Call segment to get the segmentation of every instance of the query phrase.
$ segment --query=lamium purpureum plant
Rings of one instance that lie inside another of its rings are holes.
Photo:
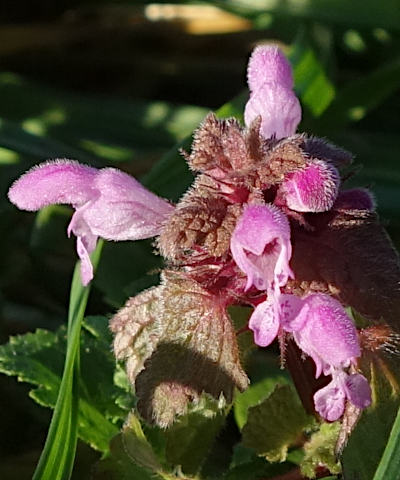
[[[97,169],[69,160],[49,161],[30,170],[13,184],[9,192],[9,199],[22,210],[37,210],[49,204],[69,203],[75,210],[68,228],[68,235],[74,233],[81,266],[82,283],[86,285],[94,278],[90,258],[99,237],[117,241],[156,237],[155,244],[166,263],[159,284],[130,299],[111,321],[116,359],[125,361],[127,374],[138,398],[137,408],[144,418],[166,428],[204,393],[224,402],[231,402],[235,388],[244,391],[250,383],[240,361],[237,336],[228,312],[229,306],[242,305],[254,307],[248,323],[256,344],[265,348],[278,338],[283,366],[286,362],[306,408],[328,422],[340,420],[349,404],[356,410],[367,409],[371,402],[371,388],[358,363],[364,349],[377,349],[389,342],[395,324],[390,288],[398,288],[399,270],[397,257],[377,219],[373,197],[366,189],[344,189],[341,180],[341,170],[352,162],[352,155],[322,139],[296,132],[301,116],[301,106],[294,92],[291,67],[280,50],[273,46],[260,46],[254,50],[248,65],[249,98],[244,111],[245,127],[234,119],[220,120],[210,113],[195,132],[191,153],[182,153],[196,177],[193,184],[176,205],[153,194],[128,175],[114,168]],[[372,342],[369,328],[360,333],[349,314],[350,308],[372,321],[385,323],[380,340]],[[306,356],[314,362],[314,376],[322,381],[303,384],[300,375]],[[376,283],[389,276],[385,299]],[[300,355],[287,357],[287,349],[295,349]],[[394,266],[390,272],[385,269],[388,263]]]

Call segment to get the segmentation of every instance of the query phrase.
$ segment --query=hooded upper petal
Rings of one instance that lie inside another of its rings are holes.
[[[352,321],[342,306],[338,301],[326,294],[314,294],[305,298],[303,306],[298,316],[303,319],[303,327],[294,333],[294,338],[301,349],[310,356],[312,357],[317,367],[316,376],[319,376],[322,370],[328,374],[332,368],[340,368],[348,366],[357,357],[361,355],[357,331]]]
[[[308,163],[306,167],[289,175],[280,186],[277,196],[292,210],[300,212],[323,212],[329,210],[333,205],[337,197],[340,184],[340,175],[335,167],[321,160],[315,160]]]
[[[274,135],[279,139],[290,136],[294,134],[301,119],[301,106],[293,90],[293,80],[291,66],[279,48],[275,46],[260,46],[255,49],[250,59],[248,67],[248,82],[251,93],[250,98],[246,105],[244,115],[246,125],[249,126],[257,117],[261,116],[261,125],[260,132],[266,139]]]
[[[175,209],[172,205],[143,187],[137,180],[125,173],[113,168],[106,168],[99,171],[94,181],[94,188],[101,193],[84,211],[82,215],[94,234],[109,240],[135,240],[149,238],[159,234],[164,220]]]
[[[121,171],[111,168],[98,170],[70,160],[58,160],[53,162],[47,162],[32,169],[19,178],[9,190],[9,199],[20,208],[28,210],[37,210],[47,205],[59,203],[71,204],[76,210],[68,227],[68,234],[73,233],[77,238],[77,252],[81,260],[81,276],[85,286],[93,278],[93,270],[89,255],[95,248],[98,236],[110,240],[135,240],[152,237],[159,234],[164,220],[172,211],[174,207],[145,188],[132,177]]]
[[[64,203],[78,206],[83,204],[97,195],[93,185],[94,180],[99,170],[71,160],[54,160],[56,161],[46,162],[34,167],[21,176],[11,187],[8,193],[9,200],[22,210],[35,211],[47,205]]]
[[[291,256],[290,229],[289,223],[286,217],[276,206],[269,205],[248,205],[239,219],[231,238],[231,250],[233,258],[241,270],[248,275],[246,289],[250,288],[252,284],[259,290],[267,290],[285,285],[289,277],[293,275],[289,265],[289,261]]]
[[[249,88],[252,92],[256,91],[265,83],[275,82],[288,89],[293,89],[293,79],[291,65],[279,47],[275,45],[261,45],[256,47],[253,51],[249,61],[247,75]]]

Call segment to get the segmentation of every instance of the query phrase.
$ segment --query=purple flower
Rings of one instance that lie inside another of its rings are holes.
[[[374,211],[376,207],[375,199],[369,190],[362,188],[355,188],[340,192],[334,206],[335,209],[339,209],[350,210],[348,209]]]
[[[111,168],[97,169],[69,160],[55,160],[35,167],[20,177],[9,190],[9,199],[21,209],[34,211],[51,204],[71,204],[76,210],[68,227],[68,236],[72,232],[77,238],[77,252],[81,260],[81,276],[83,285],[87,285],[93,277],[93,270],[89,255],[95,248],[98,236],[109,240],[137,240],[152,237],[160,233],[162,223],[172,211],[174,207],[146,189],[132,177],[119,170]]]
[[[322,373],[330,374],[333,369],[340,369],[350,366],[361,353],[356,329],[352,321],[345,311],[340,302],[326,294],[313,294],[304,298],[302,306],[295,317],[286,319],[285,329],[293,332],[294,339],[303,352],[312,357],[316,365],[316,378]],[[285,296],[288,301],[293,301],[289,296]]]
[[[325,418],[331,421],[338,419],[343,413],[346,398],[358,408],[365,408],[371,403],[371,391],[366,378],[359,374],[348,375],[344,369],[355,363],[356,359],[361,353],[356,329],[353,323],[339,302],[328,295],[322,294],[313,294],[302,299],[296,296],[284,294],[277,298],[263,302],[256,307],[250,319],[249,326],[254,332],[255,342],[261,346],[267,346],[275,339],[281,329],[291,333],[300,349],[314,360],[316,367],[316,377],[320,376],[322,372],[326,375],[332,375],[332,381],[325,387],[317,392],[314,397],[315,406],[318,413]]]
[[[246,126],[249,126],[257,117],[261,115],[261,133],[266,139],[274,135],[278,139],[290,136],[294,134],[301,119],[301,106],[293,90],[293,80],[290,64],[277,46],[259,46],[254,51],[250,59],[248,67],[248,80],[250,91],[250,98],[246,105],[244,114]]]
[[[289,265],[291,255],[290,230],[289,223],[286,216],[275,206],[269,205],[249,205],[245,207],[242,215],[239,219],[231,238],[231,250],[233,258],[241,270],[247,274],[246,291],[253,285],[259,290],[266,290],[270,292],[278,292],[280,286],[285,285],[289,277],[293,275]]]
[[[336,421],[341,417],[344,411],[346,399],[358,408],[362,409],[368,407],[371,403],[371,389],[366,378],[360,374],[348,374],[343,371],[336,371],[335,369],[332,373],[332,381],[323,388],[317,391],[314,396],[314,402],[316,411],[324,418],[329,421]]]
[[[280,187],[277,194],[277,203],[282,203],[291,209],[298,212],[323,212],[331,209],[337,197],[340,184],[340,175],[335,167],[321,160],[314,160],[307,164],[305,168],[288,175]]]

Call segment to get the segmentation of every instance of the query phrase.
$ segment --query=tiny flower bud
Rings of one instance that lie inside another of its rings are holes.
[[[250,59],[248,69],[248,82],[251,93],[250,98],[246,105],[244,114],[246,126],[250,126],[257,117],[261,116],[261,125],[260,132],[266,139],[274,136],[278,139],[293,135],[301,119],[301,106],[293,90],[293,81],[290,64],[277,46],[262,46],[255,49]]]
[[[288,175],[278,190],[277,199],[285,204],[291,209],[298,212],[323,212],[329,210],[333,205],[337,197],[340,183],[340,177],[336,168],[321,160],[315,160],[307,164],[305,168]]]
[[[293,89],[293,80],[291,66],[282,51],[276,45],[268,46],[260,45],[254,49],[250,58],[248,66],[248,82],[250,90],[253,92],[257,90],[265,83],[277,82],[287,89]]]

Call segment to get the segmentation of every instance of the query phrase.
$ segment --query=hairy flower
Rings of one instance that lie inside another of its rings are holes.
[[[332,376],[331,383],[316,393],[314,399],[316,410],[326,419],[332,421],[338,419],[343,413],[346,398],[357,407],[364,408],[371,403],[371,394],[367,380],[360,374],[349,375],[343,370],[355,363],[361,352],[356,328],[340,303],[328,295],[322,294],[313,294],[302,299],[293,295],[284,294],[279,297],[279,309],[275,305],[276,300],[268,300],[258,305],[254,311],[248,326],[254,331],[256,344],[263,346],[267,346],[273,341],[281,329],[293,334],[294,339],[301,350],[312,358],[316,366],[316,378],[323,374]]]
[[[98,236],[109,240],[137,240],[152,237],[159,233],[164,220],[173,211],[173,206],[146,189],[132,177],[119,170],[111,168],[97,169],[69,160],[55,160],[35,167],[20,177],[9,190],[9,199],[21,209],[34,211],[51,204],[71,204],[76,210],[68,227],[68,236],[72,232],[77,238],[77,252],[81,260],[81,276],[83,285],[87,285],[93,277],[93,270],[89,255],[95,248]]]
[[[259,46],[254,51],[250,59],[248,69],[248,80],[251,93],[244,112],[245,122],[248,126],[259,116],[261,116],[261,133],[266,139],[274,135],[278,139],[290,136],[294,134],[301,119],[301,107],[299,101],[293,91],[293,81],[290,64],[279,49],[275,46]]]
[[[304,403],[311,410],[313,397],[315,409],[327,421],[341,418],[347,403],[360,410],[371,403],[371,390],[365,377],[356,371],[362,354],[357,329],[343,307],[349,306],[368,319],[383,320],[396,330],[400,313],[400,268],[398,258],[375,213],[373,198],[366,189],[341,190],[340,168],[351,163],[352,154],[321,139],[305,134],[294,134],[301,119],[301,106],[293,90],[293,78],[290,65],[279,48],[262,46],[254,50],[248,66],[249,100],[245,108],[245,127],[235,119],[222,120],[210,113],[195,132],[191,152],[183,155],[197,178],[175,207],[147,190],[127,174],[111,168],[97,169],[67,160],[45,163],[23,175],[9,190],[10,200],[22,209],[33,210],[55,203],[71,204],[75,210],[67,231],[76,235],[83,283],[88,283],[93,275],[89,256],[100,237],[110,240],[134,240],[157,236],[156,246],[168,265],[161,275],[161,285],[135,296],[111,321],[116,358],[125,361],[129,380],[135,384],[139,410],[144,417],[165,428],[186,411],[189,402],[197,402],[203,393],[231,402],[235,387],[244,390],[249,382],[241,366],[235,330],[227,309],[233,305],[256,305],[249,322],[256,344],[265,348],[278,337],[282,347],[288,339],[287,362]],[[307,363],[300,360],[300,355],[307,355],[315,365],[315,376],[331,376],[330,383],[316,391],[310,380],[295,374]]]
[[[340,178],[339,173],[335,167],[321,160],[315,160],[308,163],[305,168],[294,172],[288,175],[278,190],[277,199],[281,200],[287,207],[298,212],[323,212],[329,210],[333,205],[339,192]]]
[[[272,205],[248,205],[239,219],[231,239],[231,250],[233,258],[238,266],[247,276],[246,290],[253,285],[259,290],[278,291],[280,286],[286,284],[288,278],[292,276],[292,272],[289,266],[289,262],[291,255],[290,228],[286,216],[276,207]]]

